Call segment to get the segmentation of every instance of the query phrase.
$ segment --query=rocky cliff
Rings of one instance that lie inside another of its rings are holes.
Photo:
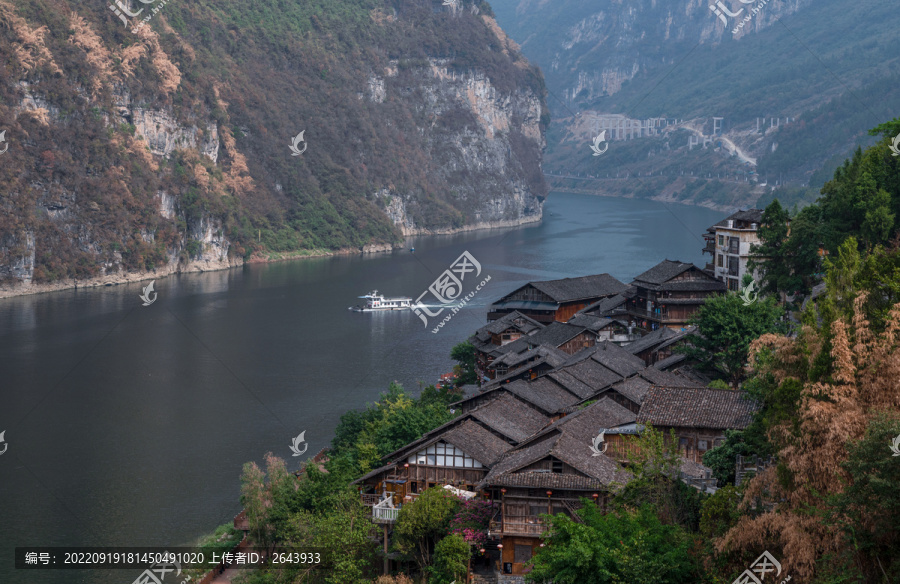
[[[271,255],[387,250],[405,235],[518,224],[539,220],[547,189],[540,168],[547,116],[543,78],[496,25],[489,5],[479,0],[316,0],[312,2],[145,2],[113,1],[108,7],[61,1],[50,4],[0,1],[0,53],[6,68],[0,84],[0,152],[0,282],[4,294],[47,289],[79,282],[129,280],[178,271],[222,268]]]
[[[618,0],[493,0],[500,25],[545,72],[553,115],[544,167],[553,174],[552,185],[578,191],[679,200],[725,207],[751,204],[764,183],[821,186],[857,147],[874,143],[866,131],[896,115],[887,105],[900,99],[900,74],[896,73],[894,39],[900,13],[876,0],[847,3],[840,0],[637,0],[629,3]],[[589,145],[605,129],[610,151],[596,158]],[[607,123],[617,115],[627,124],[618,128]]]

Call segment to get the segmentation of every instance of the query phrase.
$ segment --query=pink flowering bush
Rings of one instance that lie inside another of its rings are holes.
[[[469,545],[481,546],[487,542],[487,532],[490,520],[494,513],[496,507],[489,501],[471,499],[460,503],[459,510],[450,523],[451,533],[460,535]]]

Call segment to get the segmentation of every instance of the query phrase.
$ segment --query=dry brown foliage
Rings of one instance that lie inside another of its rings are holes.
[[[148,25],[137,30],[137,35],[150,52],[151,56],[151,60],[161,80],[161,88],[165,93],[170,94],[174,92],[179,86],[181,79],[181,74],[179,70],[169,59],[167,54],[160,45],[158,35]]]
[[[0,25],[10,29],[18,37],[18,42],[13,42],[13,49],[21,66],[28,71],[32,70],[43,65],[48,65],[52,72],[56,74],[63,74],[61,69],[54,60],[44,41],[45,36],[49,29],[45,26],[32,29],[25,20],[15,14],[14,8],[6,2],[0,2]]]
[[[854,316],[851,322],[837,321],[831,326],[832,357],[834,361],[832,381],[805,383],[799,411],[799,434],[792,433],[792,421],[773,427],[769,436],[776,444],[784,445],[778,453],[779,462],[789,470],[793,477],[791,489],[781,488],[773,467],[750,481],[742,506],[746,509],[759,501],[770,503],[771,509],[754,518],[745,517],[715,544],[719,552],[741,549],[767,550],[774,552],[773,545],[781,550],[783,568],[801,581],[812,581],[815,571],[815,562],[826,552],[839,550],[846,545],[840,532],[824,525],[809,509],[825,508],[824,495],[841,492],[850,478],[839,465],[848,458],[846,443],[863,438],[866,427],[877,411],[900,406],[900,348],[897,343],[897,332],[900,328],[900,303],[891,312],[884,332],[877,334],[871,330],[862,310],[866,294],[862,294],[854,303]],[[775,364],[768,369],[781,382],[795,372],[801,359],[813,360],[824,345],[822,331],[807,328],[794,340],[769,334],[757,340],[751,349],[752,361],[763,346],[773,350]]]
[[[103,44],[101,39],[93,30],[84,18],[73,11],[70,16],[70,27],[73,31],[68,40],[85,51],[87,62],[95,68],[95,73],[91,85],[92,91],[96,94],[110,77],[113,67],[113,62],[111,54]]]

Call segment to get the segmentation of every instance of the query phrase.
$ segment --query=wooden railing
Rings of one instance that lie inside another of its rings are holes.
[[[387,508],[374,506],[373,509],[373,521],[384,523],[391,523],[396,521],[399,515],[399,508]]]

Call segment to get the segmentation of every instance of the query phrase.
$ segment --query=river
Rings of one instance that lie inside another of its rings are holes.
[[[608,272],[624,282],[666,258],[704,264],[702,233],[726,214],[704,208],[583,195],[550,194],[542,223],[518,228],[411,240],[415,249],[370,256],[317,258],[157,279],[157,301],[145,307],[138,297],[145,283],[66,291],[0,300],[0,432],[5,431],[7,450],[0,458],[0,582],[12,584],[131,583],[140,571],[14,571],[14,546],[185,546],[239,512],[239,478],[244,462],[261,461],[268,450],[287,460],[290,470],[329,443],[342,412],[371,403],[395,379],[414,392],[451,370],[450,349],[484,324],[487,304],[528,281]],[[490,282],[436,334],[412,313],[353,313],[346,309],[374,287],[385,294],[417,297],[466,250],[482,265],[480,280],[490,274]],[[291,439],[304,430],[308,447],[304,457],[291,457]]]

